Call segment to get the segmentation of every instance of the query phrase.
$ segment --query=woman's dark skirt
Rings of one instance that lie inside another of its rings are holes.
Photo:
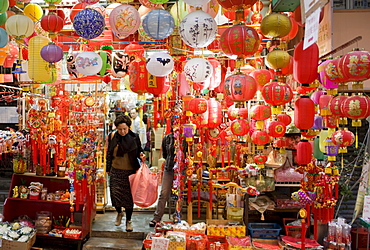
[[[126,209],[132,209],[134,205],[131,191],[129,177],[130,175],[135,173],[135,171],[133,170],[123,170],[112,168],[110,172],[110,194],[113,208],[114,207],[123,207]]]

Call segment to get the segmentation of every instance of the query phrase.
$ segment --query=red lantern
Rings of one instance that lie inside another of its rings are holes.
[[[249,75],[253,77],[255,80],[257,84],[257,88],[258,90],[262,90],[263,86],[271,81],[273,77],[273,73],[268,70],[264,69],[258,69],[253,71],[249,74]]]
[[[246,108],[238,108],[234,105],[231,105],[228,109],[228,118],[232,121],[238,118],[248,119],[248,109]]]
[[[218,0],[218,2],[224,9],[229,10],[235,10],[233,11],[240,9],[247,9],[253,6],[257,1],[258,0]]]
[[[319,103],[320,115],[323,116],[331,115],[332,113],[330,111],[329,107],[329,103],[332,98],[332,95],[322,94],[319,99]]]
[[[332,114],[338,116],[343,117],[345,116],[342,112],[341,108],[342,104],[348,97],[347,95],[337,95],[339,96],[332,97],[332,98],[329,102],[328,107],[329,105],[329,110],[330,110]]]
[[[285,67],[281,69],[281,74],[286,75],[293,74],[293,58],[294,57],[290,56],[288,65]]]
[[[330,61],[326,64],[325,70],[325,74],[327,79],[334,83],[342,83],[347,82],[347,80],[344,76],[341,68],[339,64],[340,60],[340,58],[335,58],[337,59],[330,59],[326,61]]]
[[[222,51],[228,56],[232,56],[235,55],[239,58],[243,58],[248,57],[254,55],[257,51],[259,47],[260,43],[260,39],[258,33],[254,28],[239,24],[228,28],[222,34],[220,38],[221,46]]]
[[[355,51],[350,52],[345,55],[340,59],[339,60],[339,65],[342,71],[344,77],[349,81],[353,81],[358,82],[363,81],[369,78],[370,78],[370,53],[367,51],[361,51],[358,49],[353,50]]]
[[[290,116],[286,114],[278,114],[277,117],[278,121],[283,122],[287,127],[292,121],[292,120],[291,116]]]
[[[227,71],[227,68],[226,67],[222,65],[221,68],[221,81],[219,86],[214,89],[215,92],[218,93],[224,93],[224,89],[225,81],[227,79],[225,79]]]
[[[188,108],[193,114],[201,114],[207,111],[207,100],[203,98],[194,98],[189,101]]]
[[[347,117],[353,120],[352,122],[352,126],[361,126],[361,122],[360,120],[365,118],[369,116],[370,112],[369,107],[370,103],[368,97],[361,95],[355,95],[346,99],[342,104],[341,109],[343,114]]]
[[[226,97],[235,102],[244,102],[248,100],[253,99],[257,90],[257,86],[256,82],[253,77],[240,73],[229,76],[229,77],[226,78],[224,87],[225,91]]]
[[[347,147],[351,145],[355,142],[355,138],[354,134],[350,131],[346,129],[344,130],[339,130],[333,133],[331,139],[333,143],[337,146],[342,147]]]
[[[272,137],[282,137],[284,136],[286,131],[286,127],[284,123],[279,121],[271,121],[268,125],[266,130],[268,134]]]
[[[273,81],[272,81],[263,87],[261,92],[262,96],[266,103],[270,104],[270,105],[274,106],[273,113],[278,114],[282,112],[276,107],[282,105],[283,105],[291,101],[293,97],[293,93],[289,85],[283,82]]]
[[[144,47],[139,44],[136,42],[132,42],[124,48],[124,51],[127,55],[131,56],[140,57],[144,57],[145,52]]]
[[[254,13],[250,18],[253,23],[258,24],[256,23],[261,23],[261,22],[263,19],[263,15],[260,13]]]
[[[257,130],[253,132],[251,136],[251,139],[253,143],[259,146],[258,148],[264,148],[260,146],[262,146],[270,142],[270,137],[267,133],[266,131],[262,130]]]
[[[285,148],[289,146],[289,141],[286,137],[282,137],[274,141],[274,143],[273,143],[275,147],[281,148]]]
[[[316,87],[312,87],[298,86],[296,89],[297,93],[300,95],[307,95],[316,89]]]
[[[257,121],[256,125],[257,129],[263,129],[264,125],[264,120],[266,120],[271,117],[271,107],[267,105],[255,105],[251,108],[250,112],[250,116],[252,119]]]
[[[44,30],[51,33],[56,33],[62,30],[64,26],[64,20],[53,12],[52,11],[49,15],[45,16],[41,19],[40,24],[43,30]]]
[[[169,90],[170,86],[169,81],[168,83],[166,77],[159,77],[152,75],[148,73],[148,79],[146,87],[146,91],[154,95],[154,97],[157,97],[165,93]]]
[[[219,126],[222,122],[222,110],[220,102],[218,102],[215,98],[211,98],[207,101],[208,103],[208,123],[207,127],[211,129],[211,128],[215,128]]]
[[[244,11],[243,15],[241,19],[237,20],[237,15],[236,11],[234,11],[224,10],[223,13],[228,19],[235,21],[235,20],[240,21],[246,21],[247,18],[250,12],[250,9],[246,9],[242,10]]]
[[[300,134],[304,137],[307,138],[313,138],[317,136],[319,134],[320,130],[312,129],[311,128],[306,131],[304,131]]]
[[[307,96],[302,96],[301,98],[297,99],[295,103],[294,116],[294,123],[296,127],[302,130],[307,130],[312,127],[314,123],[315,109],[315,105],[313,101]]]
[[[292,26],[291,30],[288,35],[282,38],[282,40],[288,41],[294,39],[298,32],[298,24],[296,20],[295,21],[294,17],[290,16],[289,18],[291,22]]]
[[[338,117],[333,115],[326,115],[328,116],[324,116],[324,125],[325,127],[333,129],[337,127],[338,125]]]
[[[265,164],[268,158],[266,155],[258,155],[254,157],[254,161],[257,165],[263,165],[261,166],[258,167],[263,167],[264,162]]]
[[[250,130],[250,126],[248,122],[244,119],[237,119],[232,122],[231,123],[230,128],[233,134],[237,136],[242,136],[246,135],[249,131]]]
[[[145,93],[148,79],[147,74],[148,76],[148,73],[146,69],[146,63],[145,58],[141,58],[140,60],[135,60],[131,62],[128,68],[129,79],[130,83],[130,90],[140,95]]]
[[[296,47],[294,51],[293,64],[293,73],[294,79],[298,82],[302,84],[309,84],[315,80],[316,80],[318,75],[317,70],[319,59],[319,49],[317,44],[315,43],[310,46],[303,51],[303,39]]]
[[[296,160],[298,164],[303,165],[307,165],[311,162],[312,158],[313,149],[311,143],[306,140],[301,140],[297,145],[296,147],[297,151],[297,155]]]

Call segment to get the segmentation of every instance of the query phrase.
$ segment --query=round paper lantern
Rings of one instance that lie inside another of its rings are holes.
[[[184,0],[184,2],[191,6],[196,7],[200,7],[209,2],[211,0]]]
[[[109,23],[115,36],[120,39],[123,39],[134,33],[139,29],[140,23],[140,15],[136,8],[132,5],[124,4],[125,5],[120,5],[113,9],[111,13],[109,15]]]
[[[208,103],[208,122],[207,127],[210,129],[218,127],[222,122],[222,117],[223,119],[222,112],[221,103],[216,100],[217,99],[211,98],[207,101]]]
[[[87,76],[91,75],[95,75],[98,74],[101,69],[103,63],[101,58],[97,53],[88,51],[89,52],[82,52],[78,54],[75,60],[76,68],[77,72]],[[77,14],[76,17],[77,19]]]
[[[355,136],[352,132],[347,129],[343,129],[345,130],[339,130],[333,133],[331,137],[332,142],[337,146],[342,147],[347,147],[351,145],[355,142]]]
[[[40,5],[34,4],[27,4],[23,11],[24,15],[25,15],[32,19],[32,21],[38,21],[43,15],[43,11]]]
[[[254,156],[254,161],[257,165],[261,165],[265,163],[266,163],[266,162],[268,159],[269,158],[265,155],[256,155],[258,156]],[[263,166],[258,166],[261,167]]]
[[[105,8],[101,5],[98,3],[96,3],[92,5],[87,6],[89,7],[87,8],[91,8],[98,11],[99,13],[103,15],[104,18],[105,16]]]
[[[325,91],[319,90],[317,90],[313,92],[310,97],[312,101],[316,104],[319,104],[319,102],[321,95],[325,94]]]
[[[329,94],[336,94],[337,92],[338,91],[332,92],[330,92],[330,90],[334,90],[338,88],[338,84],[331,81],[326,75],[326,70],[325,72],[328,63],[331,62],[328,60],[326,60],[319,64],[318,69],[318,74],[319,72],[318,78],[323,87],[325,87],[329,92]]]
[[[184,72],[186,76],[187,79],[194,82],[203,82],[207,80],[211,75],[213,71],[212,65],[206,59],[202,58],[193,58],[186,63],[184,67]]]
[[[359,49],[355,49],[355,50],[344,55],[339,61],[339,65],[342,70],[343,76],[349,80],[350,81],[360,82],[370,78],[370,53],[367,51],[363,51]]]
[[[152,77],[149,77],[148,82],[147,80],[146,90],[149,94],[150,93],[154,95],[154,97],[158,97],[162,94],[166,93],[169,90],[170,86],[169,81],[168,83],[166,77],[156,77],[152,75]]]
[[[0,28],[0,48],[4,48],[7,45],[9,41],[9,37],[7,32],[2,28]]]
[[[272,121],[267,124],[266,132],[272,137],[283,137],[285,134],[286,130],[286,126],[283,122],[277,121]]]
[[[144,57],[145,52],[144,47],[139,44],[136,42],[132,42],[124,48],[124,51],[127,55],[131,56],[140,57]]]
[[[239,57],[239,58],[243,58],[248,57],[254,55],[257,51],[259,47],[260,43],[260,39],[257,32],[254,28],[243,25],[238,24],[228,28],[222,34],[220,39],[222,52],[223,51],[227,56],[231,56],[235,55]]]
[[[0,13],[2,13],[6,12],[6,11],[9,7],[9,1],[7,0],[1,0],[0,3]]]
[[[212,18],[216,18],[216,17],[218,14],[220,6],[219,5],[217,1],[218,0],[211,0],[199,7],[190,6],[190,5],[188,6],[189,10],[189,12],[192,12],[198,10],[200,7],[201,9],[201,10],[209,14]],[[218,25],[220,24],[218,23],[217,23]]]
[[[283,122],[287,127],[292,121],[292,120],[291,116],[290,116],[286,114],[278,114],[277,117],[278,121],[279,121]]]
[[[256,130],[252,133],[251,138],[252,142],[257,145],[259,146],[262,146],[270,142],[270,137],[267,133],[266,131],[262,130]],[[262,147],[258,147],[260,148]]]
[[[128,71],[131,91],[132,91],[140,95],[144,94],[146,92],[146,88],[148,79],[148,73],[145,67],[146,63],[145,58],[140,58],[136,60],[135,60],[129,64]]]
[[[155,76],[166,76],[172,72],[174,68],[174,61],[172,57],[168,54],[163,52],[157,52],[155,53],[154,53],[147,59],[146,68],[148,72]]]
[[[291,30],[292,26],[291,22],[288,16],[278,13],[274,13],[266,16],[262,20],[260,28],[263,35],[269,38],[281,38],[287,36]]]
[[[236,11],[232,11],[226,10],[224,8],[223,13],[227,18],[231,20],[236,21],[237,18]],[[237,20],[240,21],[246,21],[247,18],[250,12],[250,9],[243,9],[243,16],[241,20]],[[261,19],[262,21],[262,18]]]
[[[82,11],[84,9],[89,5],[85,3],[78,3],[74,5],[71,10],[70,15],[70,19],[73,23],[74,19],[74,18],[78,12]]]
[[[62,30],[64,25],[64,20],[59,16],[52,12],[48,15],[43,17],[40,22],[42,29],[43,29],[48,32],[52,33],[56,33]]]
[[[286,51],[279,49],[274,49],[274,50],[268,53],[265,59],[266,66],[268,66],[268,67],[276,70],[280,70],[288,66],[290,62],[290,55]]]
[[[227,112],[229,120],[233,121],[234,120],[238,118],[247,119],[248,117],[248,109],[246,108],[240,107],[236,107],[234,104],[229,107]]]
[[[314,43],[303,51],[303,41],[299,42],[294,51],[293,62],[293,73],[294,79],[298,82],[302,84],[309,84],[317,79],[318,73],[317,75],[319,56],[319,49],[317,43]]]
[[[201,114],[207,111],[207,100],[203,98],[194,98],[189,101],[188,108],[193,114]]]
[[[73,26],[77,34],[81,37],[87,39],[93,39],[101,35],[104,30],[105,26],[105,22],[104,18],[99,12],[95,10],[90,8],[86,8],[77,13],[75,17],[74,16]]]
[[[280,106],[285,104],[291,101],[293,97],[293,92],[288,84],[284,83],[285,82],[272,81],[263,87],[261,92],[262,96],[266,103],[270,104],[270,105],[274,106],[273,113],[277,114],[281,113],[281,110],[276,106]]]
[[[331,59],[327,60],[328,62],[325,68],[325,72],[327,79],[334,83],[343,83],[347,81],[344,76],[341,68],[339,64],[340,60],[340,58],[335,58],[337,59]]]
[[[258,0],[218,0],[218,2],[224,9],[229,10],[235,10],[233,11],[240,9],[247,9],[253,6],[257,1]]]
[[[296,147],[297,151],[297,155],[296,160],[299,165],[309,165],[307,164],[311,163],[313,150],[311,143],[306,140],[301,140],[297,145]]]
[[[315,138],[314,141],[314,152],[313,154],[314,158],[318,160],[319,161],[323,161],[325,158],[326,157],[324,153],[322,151],[321,153],[320,146],[320,140],[319,138]]]
[[[282,75],[286,75],[293,74],[293,57],[289,55],[289,62],[287,66],[281,69],[281,73]]]
[[[83,3],[90,5],[91,5],[95,4],[99,2],[99,0],[78,0],[78,2]]]
[[[313,126],[315,114],[315,105],[313,101],[307,96],[301,96],[300,98],[296,100],[295,104],[294,113],[294,122],[295,126],[301,130],[307,130],[311,128]]]
[[[349,97],[346,95],[340,95],[336,96],[333,96],[328,105],[330,111],[333,115],[341,117],[345,117],[346,116],[342,113],[342,109],[341,109],[343,102]]]
[[[250,20],[255,24],[257,24],[261,23],[262,19],[263,21],[263,15],[260,13],[253,13],[251,17],[250,16]]]
[[[333,129],[337,128],[338,122],[338,118],[340,117],[332,115],[326,115],[328,116],[324,116],[324,123],[325,127]]]
[[[257,90],[257,84],[253,77],[241,73],[237,73],[230,76],[226,78],[224,88],[226,97],[232,101],[237,102],[244,102],[254,98],[255,95]]]
[[[321,116],[315,116],[314,121],[313,127],[312,128],[319,130],[323,128],[323,117]]]
[[[33,22],[29,17],[22,15],[14,15],[10,17],[9,17],[5,24],[5,27],[8,34],[16,38],[16,39],[20,39],[31,36],[34,31],[34,27],[35,27]]]
[[[63,49],[57,45],[52,43],[47,45],[42,48],[40,53],[42,58],[46,61],[50,63],[54,63],[59,61],[62,60],[64,54],[63,53]]]
[[[258,90],[262,90],[263,86],[268,83],[269,83],[271,79],[272,81],[273,75],[269,70],[263,69],[259,69],[252,71],[249,75],[253,77],[256,81]]]
[[[291,20],[292,27],[290,31],[286,36],[281,39],[287,41],[294,39],[297,34],[299,29],[298,30],[299,25],[298,24],[294,18],[295,17],[289,16],[290,22]]]
[[[289,142],[287,138],[286,137],[282,137],[278,139],[273,142],[274,146],[280,148],[285,148],[289,146]]]
[[[151,11],[143,18],[142,25],[146,34],[151,38],[157,40],[165,39],[166,38],[172,34],[174,29],[174,19],[171,14],[167,11],[162,9],[155,9]]]
[[[368,97],[361,95],[354,95],[350,97],[343,101],[341,108],[343,115],[353,120],[352,123],[353,126],[361,126],[361,122],[358,120],[364,119],[369,116],[370,109],[370,102]]]
[[[180,28],[179,32],[182,40],[189,46],[193,48],[202,48],[207,46],[212,43],[216,36],[217,32],[217,25],[214,19],[210,15],[205,12],[201,10],[197,10],[188,14],[180,23]]]
[[[267,105],[254,105],[250,110],[250,118],[257,121],[256,125],[257,129],[263,129],[264,125],[264,121],[271,117],[271,107]]]
[[[5,13],[0,13],[0,26],[4,25],[8,17],[7,12],[3,12]]]
[[[230,127],[232,133],[237,136],[243,136],[247,134],[249,132],[250,128],[249,123],[244,119],[235,119],[235,120],[231,122]]]
[[[139,0],[140,3],[144,6],[148,8],[155,8],[162,7],[162,5],[160,4],[156,4],[148,0]]]

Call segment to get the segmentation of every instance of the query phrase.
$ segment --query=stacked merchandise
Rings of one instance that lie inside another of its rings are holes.
[[[327,249],[334,249],[347,250],[351,249],[351,225],[345,223],[344,219],[340,218],[336,221],[332,221],[328,223],[328,235],[324,240],[324,245],[325,245]]]

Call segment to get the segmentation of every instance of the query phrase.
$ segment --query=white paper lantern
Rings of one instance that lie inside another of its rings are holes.
[[[211,63],[207,60],[203,58],[193,58],[186,63],[184,67],[184,72],[186,76],[187,79],[194,82],[203,82],[207,80],[211,75],[213,71],[213,69]]]
[[[205,4],[206,4],[211,0],[184,0],[184,2],[191,6],[196,7],[201,7]]]
[[[166,76],[172,72],[174,68],[174,63],[173,59],[169,54],[162,52],[158,52],[153,54],[147,59],[147,62],[146,67],[149,73],[155,76],[161,77]]]
[[[195,48],[202,48],[207,46],[213,42],[216,37],[217,31],[218,30],[216,21],[207,13],[201,10],[197,10],[190,13],[184,17],[180,24],[180,35],[183,41],[189,46]]]
[[[17,39],[19,39],[31,36],[34,31],[35,26],[34,23],[31,18],[27,17],[28,16],[17,14],[19,15],[14,15],[8,18],[5,24],[5,28],[8,34],[16,38]]]
[[[87,76],[91,75],[95,75],[100,72],[100,71],[102,67],[102,60],[100,56],[97,53],[93,52],[81,52],[83,53],[79,53],[75,60],[76,70],[80,73]]]

